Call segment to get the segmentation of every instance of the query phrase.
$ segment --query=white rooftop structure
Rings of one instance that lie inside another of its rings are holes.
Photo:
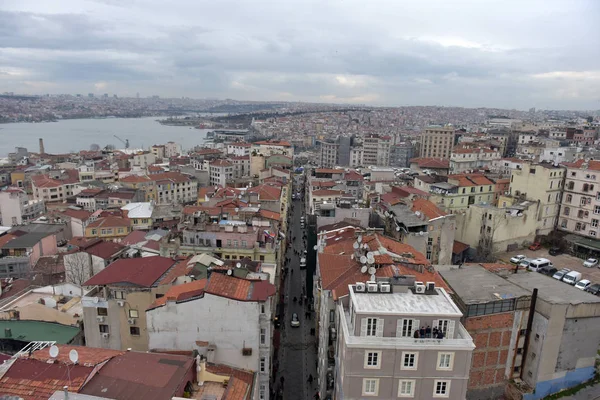
[[[376,314],[405,315],[437,315],[461,317],[463,314],[454,303],[443,288],[435,288],[436,294],[414,294],[410,289],[406,292],[384,293],[355,292],[351,285],[350,290],[351,301],[353,302],[355,312],[360,313]]]
[[[130,203],[122,207],[121,210],[128,211],[128,218],[136,218],[140,219],[147,218],[145,219],[151,218],[153,209],[154,207],[153,203],[149,202],[136,202],[134,203]]]

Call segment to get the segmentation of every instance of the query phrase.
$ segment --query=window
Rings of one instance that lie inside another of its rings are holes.
[[[600,206],[595,206],[594,209],[594,214],[600,214]]]
[[[107,316],[107,308],[102,307],[98,307],[97,310],[97,315],[100,316]]]
[[[449,353],[443,352],[439,352],[438,354],[437,369],[440,370],[452,370],[453,368],[453,363],[454,353],[448,352]]]
[[[378,369],[380,368],[380,364],[381,352],[379,351],[366,351],[365,353],[364,368],[369,369]]]
[[[378,386],[379,380],[377,379],[363,379],[363,391],[362,395],[365,396],[377,396],[378,394]]]
[[[435,380],[434,385],[433,397],[449,397],[450,383],[450,381],[442,380]]]
[[[260,385],[259,396],[259,400],[265,400],[266,396],[266,385]]]
[[[380,332],[383,326],[379,326],[377,318],[363,318],[361,322],[362,326],[361,327],[361,336],[382,336]]]
[[[266,370],[266,359],[265,357],[261,357],[260,360],[260,372],[263,372],[263,374]]]
[[[397,322],[397,326],[396,337],[412,337],[416,329],[418,329],[420,322],[419,320],[411,319],[399,319]]]
[[[265,257],[262,255],[260,255],[259,258],[260,261],[265,261]]]
[[[453,338],[455,323],[455,321],[449,320],[434,320],[433,323],[432,327],[436,327],[444,333],[444,337],[446,337]]]
[[[415,370],[417,369],[418,361],[418,353],[414,352],[403,352],[402,355],[402,365],[401,369],[406,370]]]
[[[130,335],[135,336],[140,336],[140,329],[139,327],[131,326],[130,329]]]
[[[594,227],[598,227],[599,225],[599,220],[595,219],[592,219],[591,222],[591,226]]]
[[[139,316],[138,310],[130,309],[129,312],[129,317],[132,318],[138,318]]]
[[[261,314],[264,314],[265,312],[265,304],[262,304],[260,305],[261,309]]]
[[[260,331],[260,344],[262,345],[266,344],[266,328],[261,328]]]
[[[399,382],[398,393],[398,397],[414,397],[415,381],[416,380],[400,380]]]
[[[105,324],[100,324],[99,327],[99,332],[102,333],[109,333],[109,326]]]
[[[125,298],[124,293],[123,291],[115,291],[114,294],[115,299],[123,299]]]
[[[590,236],[596,236],[596,231],[590,230],[589,232]]]
[[[570,213],[570,209],[569,207],[565,207],[564,211],[564,215],[568,216]]]

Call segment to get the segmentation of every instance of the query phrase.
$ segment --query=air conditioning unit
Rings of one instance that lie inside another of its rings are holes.
[[[376,292],[378,291],[378,287],[377,282],[373,281],[367,281],[366,283],[368,292]]]
[[[130,318],[129,317],[128,322],[130,325],[134,325],[136,321],[135,318]]]
[[[435,282],[427,282],[426,285],[426,290],[429,291],[434,291],[435,289]]]
[[[105,317],[103,316],[97,316],[97,322],[101,323],[105,322]]]
[[[118,300],[120,301],[117,301],[118,306],[120,307],[124,307],[125,303],[126,302],[122,300]]]
[[[425,293],[426,289],[425,284],[424,286],[423,282],[415,282],[415,292],[418,293]]]
[[[379,284],[379,290],[383,293],[390,293],[391,291],[391,286],[390,284],[386,282],[383,282]]]
[[[364,292],[366,291],[366,287],[365,283],[361,282],[357,282],[355,286],[355,292]]]
[[[110,334],[108,333],[101,333],[103,339],[108,339]]]

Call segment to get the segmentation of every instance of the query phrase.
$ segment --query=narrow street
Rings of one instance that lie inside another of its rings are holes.
[[[306,248],[305,230],[301,228],[301,219],[304,214],[303,200],[293,200],[293,208],[289,224],[291,245],[286,252],[287,264],[287,271],[284,276],[285,282],[285,294],[284,315],[281,326],[281,349],[279,353],[279,363],[280,367],[275,382],[276,399],[295,400],[313,399],[317,390],[316,372],[317,358],[317,351],[315,331],[315,315],[309,305],[311,288],[306,288],[306,269],[301,269],[300,262]],[[294,312],[298,316],[299,326],[295,327],[290,326]],[[295,186],[294,191],[303,190]]]

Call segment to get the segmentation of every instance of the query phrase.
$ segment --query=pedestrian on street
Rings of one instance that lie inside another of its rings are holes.
[[[318,391],[317,391],[314,396],[313,396],[315,400],[320,400],[320,396]]]
[[[312,374],[309,374],[309,376],[307,380],[309,384],[312,384],[313,380],[313,378]]]

